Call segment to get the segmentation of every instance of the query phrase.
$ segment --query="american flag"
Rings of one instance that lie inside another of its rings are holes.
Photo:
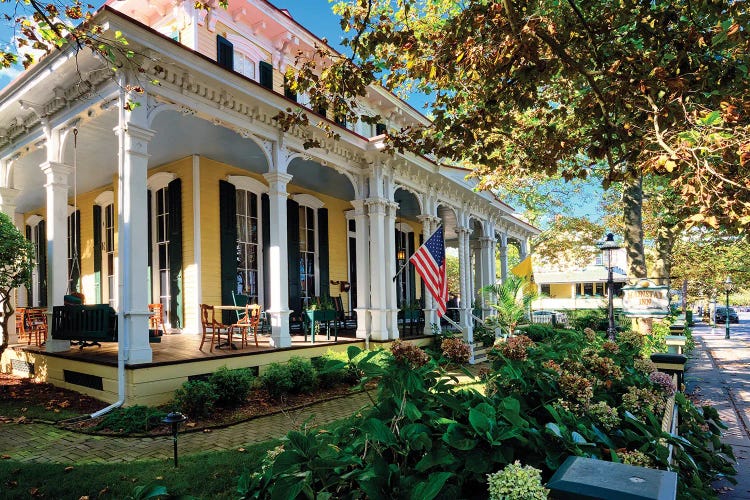
[[[409,259],[422,279],[425,286],[437,303],[437,309],[438,317],[442,317],[446,311],[446,303],[448,294],[447,287],[444,236],[442,226],[437,229]]]

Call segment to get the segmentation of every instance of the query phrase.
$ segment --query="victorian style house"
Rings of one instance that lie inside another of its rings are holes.
[[[460,259],[460,297],[473,297],[479,288],[507,274],[505,252],[510,241],[526,253],[528,239],[539,231],[514,216],[513,210],[489,192],[476,192],[463,169],[438,164],[422,156],[382,152],[385,132],[427,120],[424,116],[382,88],[372,87],[360,104],[362,114],[385,116],[380,124],[343,123],[326,108],[311,109],[307,98],[285,90],[284,75],[299,51],[310,53],[321,41],[284,11],[263,0],[250,0],[205,12],[188,1],[126,0],[108,2],[94,16],[108,39],[121,32],[141,69],[134,73],[127,64],[114,73],[110,63],[89,52],[70,47],[48,54],[0,91],[0,206],[35,245],[38,260],[31,286],[17,293],[17,306],[53,308],[71,291],[83,292],[86,304],[110,304],[118,314],[119,343],[81,350],[50,332],[43,347],[18,345],[4,354],[1,369],[20,371],[109,400],[117,399],[116,383],[125,384],[129,402],[159,402],[190,377],[209,373],[220,366],[257,367],[295,355],[316,356],[325,348],[301,338],[294,321],[316,297],[337,297],[357,324],[331,344],[386,342],[403,336],[399,310],[416,303],[423,312],[422,332],[429,335],[437,320],[433,304],[411,267],[393,279],[405,258],[442,224],[447,246],[456,248]],[[201,304],[230,305],[238,292],[261,305],[269,326],[260,349],[219,352],[200,351]],[[323,146],[305,150],[303,130],[283,131],[273,117],[286,108],[301,108],[313,123],[323,119],[341,135],[336,141],[310,129]],[[151,302],[162,305],[166,332],[162,344],[150,344],[147,333]],[[465,339],[472,341],[472,301],[464,300],[458,322]],[[127,367],[125,383],[116,371],[117,362]]]

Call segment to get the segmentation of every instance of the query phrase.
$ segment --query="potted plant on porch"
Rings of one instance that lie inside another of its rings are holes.
[[[324,295],[313,299],[306,309],[305,314],[307,318],[307,322],[310,326],[311,336],[311,340],[314,344],[316,331],[322,322],[326,324],[327,338],[330,339],[330,323],[333,322],[335,335],[335,340],[337,340],[337,330],[336,315],[337,311],[333,308],[333,303],[329,297]],[[305,340],[307,335],[307,331],[305,331]]]

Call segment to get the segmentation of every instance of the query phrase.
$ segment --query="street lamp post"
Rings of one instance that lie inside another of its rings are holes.
[[[614,287],[612,261],[612,252],[621,248],[614,240],[614,236],[612,233],[608,233],[604,242],[599,245],[600,250],[607,251],[608,276],[607,280],[608,295],[608,321],[607,336],[609,340],[615,340],[616,332],[614,317],[613,300],[613,289]]]
[[[727,276],[725,283],[724,281],[724,286],[726,294],[726,298],[725,321],[725,339],[730,339],[730,325],[729,302],[729,295],[733,285],[730,276]]]

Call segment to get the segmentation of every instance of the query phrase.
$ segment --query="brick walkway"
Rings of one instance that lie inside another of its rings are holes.
[[[52,425],[32,423],[28,424],[5,423],[0,425],[0,453],[22,462],[73,463],[100,463],[127,462],[148,459],[162,459],[171,453],[171,436],[140,438],[126,438],[95,436],[66,431]],[[214,429],[210,432],[183,432],[179,438],[180,455],[202,452],[229,450],[282,437],[289,431],[308,421],[310,425],[317,426],[348,417],[371,402],[366,393],[359,393],[351,396],[318,403],[302,409],[259,418],[220,429]]]

